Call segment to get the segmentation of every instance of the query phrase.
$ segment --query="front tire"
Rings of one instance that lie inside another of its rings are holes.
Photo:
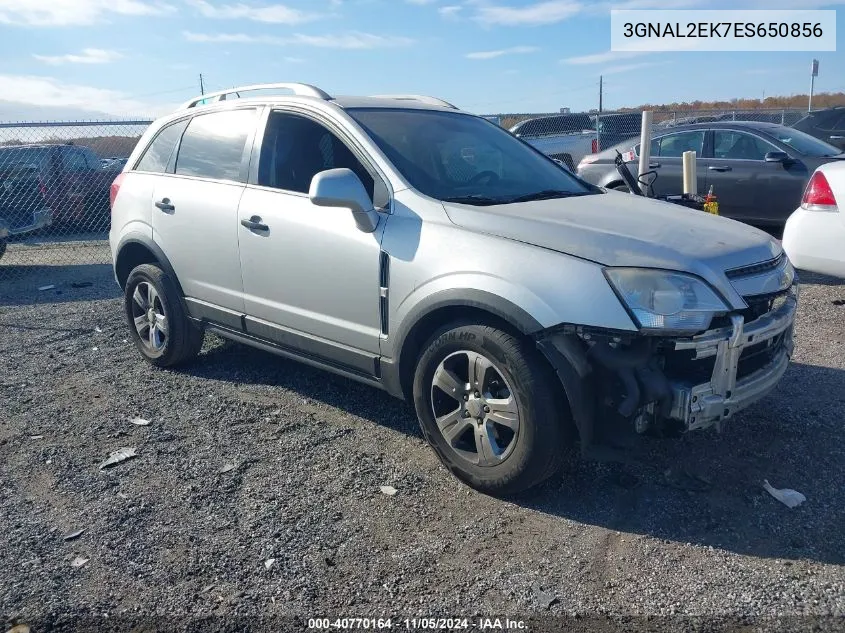
[[[157,367],[169,367],[181,364],[194,358],[201,351],[204,335],[203,330],[192,323],[185,313],[176,285],[162,269],[152,264],[142,264],[132,270],[125,285],[125,310],[133,341],[143,358]]]
[[[454,323],[439,329],[427,343],[417,365],[413,387],[414,403],[424,434],[442,462],[455,476],[475,489],[497,496],[506,496],[521,492],[541,482],[558,471],[566,452],[564,428],[567,422],[567,409],[552,370],[530,342],[495,327],[473,323]]]

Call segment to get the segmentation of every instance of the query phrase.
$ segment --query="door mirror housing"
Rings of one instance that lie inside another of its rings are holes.
[[[765,162],[788,163],[792,161],[789,156],[786,152],[778,151],[772,151],[765,154],[764,158]]]
[[[325,207],[346,208],[351,210],[357,226],[363,232],[370,233],[374,231],[378,223],[378,215],[368,194],[361,180],[354,172],[347,168],[336,168],[317,173],[312,179],[309,192],[309,198],[314,205]]]

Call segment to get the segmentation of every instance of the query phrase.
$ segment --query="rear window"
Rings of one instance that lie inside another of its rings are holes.
[[[241,167],[246,141],[256,124],[256,109],[243,109],[210,113],[194,117],[189,124],[183,136],[178,152],[175,170],[176,174],[221,180],[240,181]]]
[[[0,148],[0,169],[11,168],[39,168],[46,162],[49,152],[47,148],[10,148]]]
[[[165,172],[169,163],[172,154],[188,123],[188,118],[171,124],[163,128],[157,135],[144,153],[136,168],[140,171],[159,173]]]

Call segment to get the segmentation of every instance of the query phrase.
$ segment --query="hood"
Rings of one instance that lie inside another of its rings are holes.
[[[780,245],[767,233],[735,221],[677,205],[620,192],[611,191],[603,194],[485,207],[445,203],[446,212],[453,223],[466,229],[527,243],[609,266],[647,267],[687,272],[703,277],[715,285],[722,286],[726,283],[725,270],[773,259],[782,252]]]

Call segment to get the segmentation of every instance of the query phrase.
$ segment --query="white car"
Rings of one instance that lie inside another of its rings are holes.
[[[812,272],[841,277],[845,277],[845,215],[839,211],[838,200],[845,201],[845,163],[832,162],[821,165],[813,174],[806,187],[800,207],[790,216],[786,224],[783,236],[783,247],[795,267]]]

